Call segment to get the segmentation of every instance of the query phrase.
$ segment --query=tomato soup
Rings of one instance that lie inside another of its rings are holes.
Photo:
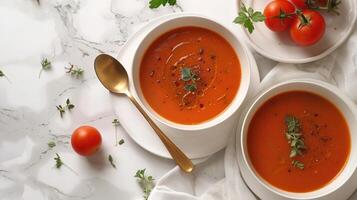
[[[308,192],[319,189],[327,184],[336,177],[343,168],[348,159],[350,151],[350,135],[348,126],[342,114],[332,103],[320,96],[312,93],[301,91],[289,91],[273,97],[266,102],[257,110],[250,123],[248,131],[247,140],[248,153],[252,164],[259,175],[269,183],[274,186],[283,190],[293,192]]]
[[[142,92],[146,100],[153,110],[166,119],[176,123],[185,124],[198,124],[211,119],[218,115],[227,108],[234,98],[240,85],[241,77],[241,71],[239,59],[234,50],[226,40],[216,33],[207,29],[196,27],[184,27],[172,30],[162,35],[151,44],[143,57],[140,68],[140,83]]]

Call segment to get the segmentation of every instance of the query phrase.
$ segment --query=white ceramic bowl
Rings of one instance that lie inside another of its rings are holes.
[[[241,131],[241,150],[243,153],[244,166],[245,164],[248,170],[243,171],[243,175],[249,187],[253,189],[261,198],[268,199],[342,199],[341,196],[336,196],[337,192],[350,187],[350,195],[356,188],[356,180],[351,178],[355,171],[357,164],[357,125],[356,106],[335,87],[322,81],[302,80],[294,80],[281,83],[270,88],[259,94],[257,98],[251,103],[244,117],[242,130]],[[263,179],[255,170],[251,163],[247,149],[247,141],[248,127],[252,118],[261,105],[269,99],[281,93],[289,91],[308,91],[321,96],[333,103],[341,112],[346,120],[349,127],[351,139],[351,151],[347,163],[340,173],[328,184],[322,188],[311,192],[301,193],[297,193],[285,191],[273,186]]]
[[[142,41],[137,50],[133,59],[133,66],[132,75],[135,92],[138,98],[139,103],[142,105],[146,112],[157,121],[172,128],[185,131],[194,131],[206,129],[216,126],[226,120],[236,112],[246,97],[250,83],[251,72],[250,71],[250,60],[246,51],[242,44],[233,33],[228,30],[227,28],[215,21],[206,17],[191,15],[193,16],[183,16],[170,19],[158,25],[151,30]],[[241,67],[241,82],[236,96],[228,107],[220,114],[211,120],[199,124],[191,125],[186,125],[175,123],[164,118],[154,111],[146,101],[142,93],[139,80],[139,74],[141,62],[144,55],[149,46],[161,35],[171,30],[181,27],[185,27],[186,26],[192,26],[205,28],[213,31],[217,33],[228,41],[235,51],[239,59]]]

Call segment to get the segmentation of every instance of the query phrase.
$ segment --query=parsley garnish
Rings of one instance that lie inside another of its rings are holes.
[[[71,66],[68,68],[64,68],[68,71],[65,72],[71,75],[76,77],[77,78],[81,77],[83,75],[84,71],[83,69],[77,66],[72,65],[74,64],[68,64]]]
[[[199,80],[199,76],[195,73],[193,72],[191,68],[186,67],[182,67],[184,68],[181,68],[181,79],[186,82],[184,89],[189,92],[193,92],[197,90],[197,88],[196,81]]]
[[[151,9],[160,7],[162,4],[162,6],[166,6],[167,3],[172,6],[173,5],[177,4],[176,3],[176,0],[151,0],[149,3],[149,8],[151,8]]]
[[[69,110],[73,109],[75,106],[75,105],[71,103],[69,99],[66,100],[66,105],[63,106],[61,105],[56,106],[56,107],[60,114],[61,118],[63,117],[63,113],[64,114],[66,109]]]
[[[304,149],[306,149],[305,143],[301,133],[301,125],[298,119],[292,116],[287,116],[285,119],[285,123],[287,127],[287,129],[285,135],[287,140],[290,145],[290,153],[289,157],[292,158],[299,155],[302,155]],[[294,167],[297,167],[303,170],[304,164],[299,161],[293,160],[292,163]]]
[[[241,24],[242,25],[246,28],[248,29],[249,33],[252,33],[254,29],[253,21],[254,22],[262,22],[267,18],[259,11],[254,11],[253,8],[249,7],[247,8],[244,3],[242,5],[239,10],[238,15],[233,22],[237,24]]]
[[[142,169],[137,171],[134,177],[138,178],[138,181],[144,193],[144,199],[147,200],[154,186],[154,178],[151,176],[149,176],[145,175],[145,170],[147,169]]]
[[[115,166],[113,158],[110,154],[108,157],[108,160],[112,166],[112,167],[116,169],[116,164]]]

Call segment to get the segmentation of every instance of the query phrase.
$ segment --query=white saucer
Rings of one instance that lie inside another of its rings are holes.
[[[170,154],[143,117],[132,104],[127,97],[111,94],[112,104],[116,114],[123,127],[132,139],[143,148],[156,155],[167,158],[171,158]],[[162,129],[173,141],[176,145],[182,149],[189,158],[194,159],[208,156],[218,151],[227,145],[217,145],[214,138],[209,138],[207,134],[201,133],[182,134],[166,127],[162,127],[158,124]],[[188,13],[176,13],[174,14],[166,15],[153,20],[143,27],[131,37],[121,49],[121,50],[116,58],[126,67],[129,75],[131,71],[132,59],[140,42],[146,34],[150,31],[152,27],[160,23],[164,20],[179,16],[192,15]],[[251,81],[251,85],[249,89],[248,95],[255,91],[260,81],[259,72],[255,61],[252,55],[246,47],[247,52],[250,57],[252,65],[250,66],[252,74]],[[228,131],[230,132],[235,131],[233,127],[235,127],[235,120],[230,120],[225,126],[224,128],[219,129],[220,132],[224,131]],[[238,33],[235,31],[226,26],[229,29],[234,33]]]
[[[343,0],[339,8],[340,15],[338,16],[329,13],[321,12],[325,19],[326,23],[326,31],[324,36],[317,44],[307,47],[301,47],[294,44],[290,37],[288,32],[280,33],[278,34],[271,31],[266,27],[265,23],[255,23],[255,29],[251,35],[247,30],[243,30],[246,40],[257,52],[266,57],[284,63],[305,63],[315,61],[328,55],[342,44],[346,40],[353,29],[357,16],[357,4],[356,0]],[[246,5],[251,7],[255,10],[263,11],[265,7],[270,0],[246,0]],[[239,5],[236,11],[238,13]]]

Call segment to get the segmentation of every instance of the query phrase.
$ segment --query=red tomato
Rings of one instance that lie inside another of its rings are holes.
[[[306,0],[291,0],[291,1],[297,8],[302,9],[306,9],[307,7]]]
[[[322,37],[324,35],[325,29],[325,21],[321,14],[319,12],[310,10],[305,10],[301,12],[304,17],[305,15],[305,20],[302,16],[296,17],[290,29],[290,35],[294,42],[299,45],[303,46],[307,46],[312,45],[319,41]]]
[[[267,5],[264,10],[264,14],[266,18],[265,23],[268,28],[275,32],[281,32],[287,30],[290,26],[294,18],[295,8],[295,6],[290,2],[286,0],[274,0]]]
[[[71,143],[74,150],[79,154],[83,156],[87,156],[91,155],[97,151],[101,145],[102,140],[99,132],[96,128],[89,126],[81,126],[74,131],[71,138]]]

